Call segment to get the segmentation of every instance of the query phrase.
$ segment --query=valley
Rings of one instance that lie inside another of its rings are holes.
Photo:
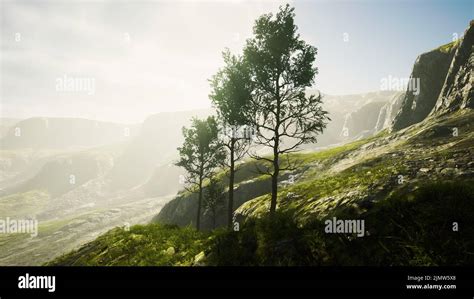
[[[213,219],[208,212],[195,218],[199,203],[198,192],[192,192],[183,185],[184,168],[176,166],[179,148],[185,142],[183,126],[190,127],[193,117],[203,119],[217,114],[216,108],[151,114],[139,124],[124,124],[77,118],[34,117],[26,119],[2,118],[0,148],[0,218],[38,220],[38,235],[34,237],[24,234],[0,234],[0,265],[195,265],[454,265],[474,263],[473,240],[474,121],[473,55],[474,25],[472,21],[461,39],[423,53],[415,60],[409,81],[417,84],[407,86],[406,91],[381,91],[349,95],[329,95],[312,88],[305,89],[298,97],[322,95],[322,105],[331,120],[314,142],[304,142],[299,152],[282,155],[275,165],[283,167],[293,164],[298,166],[284,171],[273,181],[277,186],[276,215],[268,216],[272,197],[271,178],[256,170],[271,160],[271,150],[260,145],[252,148],[264,159],[253,159],[248,153],[237,164],[234,183],[234,209],[229,211],[236,231],[225,229],[228,215],[220,210]],[[365,225],[359,239],[351,235],[323,234],[323,222],[329,218],[363,220]],[[228,188],[229,170],[218,166],[213,180]],[[206,177],[201,191],[209,192],[210,181]],[[281,137],[281,145],[291,142],[291,138]],[[460,231],[453,231],[454,224],[461,225]],[[444,237],[442,244],[436,233]],[[227,206],[227,196],[222,202]]]

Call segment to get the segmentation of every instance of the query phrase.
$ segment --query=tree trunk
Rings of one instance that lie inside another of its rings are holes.
[[[227,225],[228,229],[231,229],[233,225],[233,210],[234,188],[234,180],[235,172],[234,168],[235,166],[234,155],[234,151],[235,139],[232,138],[230,148],[230,171],[229,180],[228,201],[228,221]]]
[[[273,165],[274,171],[272,175],[272,189],[271,187],[272,192],[271,197],[270,213],[271,217],[275,212],[276,210],[277,200],[278,183],[279,169],[279,164],[278,145],[278,141],[275,141],[274,154]]]
[[[279,141],[280,135],[279,137],[280,117],[280,88],[279,83],[280,73],[278,73],[275,83],[276,85],[276,99],[277,103],[276,108],[276,121],[274,134],[273,155],[273,163],[272,186],[272,190],[270,210],[270,215],[271,217],[275,214],[277,202],[278,183],[279,169],[280,171],[279,164]]]
[[[201,211],[202,193],[202,180],[200,180],[199,187],[199,196],[198,201],[197,216],[196,227],[199,232],[200,229],[200,221]]]

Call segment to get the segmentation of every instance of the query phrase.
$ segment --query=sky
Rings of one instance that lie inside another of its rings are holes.
[[[148,116],[155,113],[210,108],[211,104],[208,98],[210,90],[208,79],[223,65],[221,53],[226,47],[235,53],[240,53],[246,39],[251,37],[255,19],[265,13],[276,12],[279,6],[289,1],[223,1],[106,1],[102,0],[62,1],[18,1],[0,0],[0,49],[0,116],[13,118],[42,117],[78,117],[119,122],[141,122]],[[407,78],[418,55],[447,43],[461,36],[474,16],[474,0],[413,0],[399,0],[305,1],[297,0],[288,2],[295,7],[296,23],[302,38],[319,50],[315,63],[319,70],[314,87],[327,94],[339,95],[361,93],[381,90],[381,80],[388,77]]]

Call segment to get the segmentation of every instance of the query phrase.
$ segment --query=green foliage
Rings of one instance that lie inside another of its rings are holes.
[[[322,99],[320,95],[308,95],[305,90],[313,84],[317,69],[314,65],[317,49],[301,39],[294,21],[295,16],[294,9],[287,5],[281,7],[276,15],[268,14],[262,16],[256,20],[253,30],[254,36],[248,40],[244,49],[244,57],[251,75],[252,87],[251,115],[250,120],[256,131],[254,142],[259,145],[270,148],[272,153],[272,157],[262,157],[255,153],[253,157],[258,160],[264,161],[268,164],[260,171],[272,177],[272,189],[270,209],[270,213],[274,213],[277,204],[278,186],[278,180],[280,172],[294,168],[295,166],[280,167],[280,157],[297,150],[300,145],[317,142],[316,136],[321,133],[326,126],[326,121],[330,120],[327,116],[327,112],[321,109]]]
[[[331,161],[331,160],[340,158],[342,156],[360,148],[363,145],[388,135],[387,129],[371,137],[347,143],[346,144],[310,153],[295,153],[291,155],[295,159],[301,159],[303,163],[320,162],[326,162],[323,160]]]
[[[49,265],[101,266],[184,266],[192,264],[196,255],[203,251],[207,238],[206,234],[189,227],[181,228],[170,225],[149,224],[132,226],[129,231],[119,228],[112,230],[101,236],[94,241],[85,245],[78,250],[62,256],[47,264]]]
[[[222,146],[218,139],[218,128],[216,120],[214,117],[210,116],[206,120],[202,120],[195,118],[192,119],[192,125],[190,129],[183,127],[184,144],[178,148],[179,156],[179,161],[175,164],[184,168],[188,174],[187,183],[196,184],[202,183],[202,180],[211,176],[213,170],[218,166],[225,156]]]
[[[214,173],[217,167],[221,165],[226,155],[222,144],[218,137],[218,126],[215,117],[211,116],[204,120],[200,120],[196,118],[192,118],[192,126],[188,129],[183,127],[184,144],[178,148],[179,156],[179,161],[175,164],[184,168],[187,171],[186,180],[188,190],[192,189],[192,191],[198,190],[199,196],[197,210],[196,226],[199,231],[200,224],[203,184],[205,180],[210,178]]]
[[[204,205],[205,213],[209,214],[212,220],[213,228],[217,227],[216,226],[216,218],[218,213],[221,212],[224,206],[225,195],[223,186],[219,182],[212,178],[211,178],[209,183],[206,189],[205,188]]]
[[[272,217],[266,216],[258,219],[252,218],[242,223],[239,232],[219,229],[210,234],[206,234],[189,227],[180,228],[176,226],[154,224],[133,226],[128,232],[118,228],[107,233],[76,251],[63,256],[53,261],[48,265],[193,265],[197,254],[205,252],[206,256],[204,260],[207,265],[230,266],[280,266],[389,265],[393,266],[420,265],[474,265],[474,222],[472,216],[474,212],[474,185],[472,180],[464,182],[437,182],[421,186],[414,193],[401,190],[389,196],[365,213],[360,214],[349,206],[329,214],[328,218],[365,220],[366,236],[358,238],[350,234],[326,234],[324,220],[316,218],[302,224],[294,210],[289,209],[277,211]],[[453,231],[453,221],[459,224],[459,231]]]
[[[438,265],[461,265],[474,264],[474,220],[472,216],[474,212],[474,181],[458,182],[444,182],[440,181],[423,186],[412,193],[399,192],[381,203],[375,210],[368,213],[366,222],[370,222],[370,226],[378,229],[369,240],[374,246],[376,242],[383,245],[392,256],[382,255],[383,251],[379,248],[377,257],[371,259],[373,264]],[[459,231],[453,231],[453,222],[458,222]],[[369,260],[369,256],[366,252],[366,259]]]
[[[296,182],[287,186],[279,191],[278,202],[279,209],[291,209],[296,213],[300,221],[307,221],[317,217],[323,217],[329,213],[343,208],[347,205],[357,205],[365,198],[381,198],[390,190],[394,190],[400,187],[396,183],[397,175],[405,172],[405,166],[400,159],[383,157],[367,160],[336,173],[330,173],[311,168],[304,172]],[[253,211],[249,214],[260,217],[266,214],[266,204],[269,200],[269,195],[265,195],[247,202],[238,209],[242,211]],[[343,150],[335,149],[331,157],[346,154]],[[309,160],[313,158],[299,155],[299,159]],[[322,161],[324,165],[329,161]]]
[[[254,72],[257,87],[263,91],[264,87],[276,87],[273,82],[278,75],[282,75],[282,79],[289,83],[293,83],[295,88],[308,87],[312,85],[317,69],[312,65],[315,60],[316,48],[305,43],[297,32],[297,27],[294,23],[294,9],[287,5],[281,8],[275,16],[271,13],[262,16],[256,20],[253,30],[254,38],[248,40],[244,50],[244,54]]]
[[[308,230],[299,226],[295,219],[294,214],[290,211],[277,211],[272,217],[267,216],[259,219],[252,219],[248,221],[242,226],[240,231],[234,232],[223,231],[217,234],[212,240],[213,241],[209,250],[208,261],[209,265],[240,266],[244,265],[251,266],[286,266],[303,265],[310,266],[325,260],[324,244],[321,237],[314,238],[314,234],[308,236],[308,232],[316,233],[316,230]]]
[[[211,85],[211,93],[209,97],[217,110],[219,118],[227,125],[236,126],[248,125],[247,115],[251,108],[249,107],[252,90],[250,78],[250,73],[244,60],[240,57],[232,55],[227,48],[223,53],[225,66],[214,75],[210,81]]]
[[[250,73],[245,62],[242,58],[232,55],[228,49],[223,54],[225,65],[211,80],[211,91],[210,98],[217,111],[219,120],[222,122],[221,134],[221,138],[228,151],[228,161],[222,161],[222,164],[228,167],[229,179],[227,221],[229,228],[232,223],[233,202],[234,194],[235,163],[243,158],[249,147],[251,138],[248,130],[252,129],[248,126],[249,122],[250,102],[252,95],[252,90],[250,77]],[[213,218],[215,225],[215,212]]]
[[[451,42],[447,44],[443,45],[438,48],[440,52],[446,53],[450,52],[453,48],[457,47],[459,43],[459,40],[458,40]]]
[[[311,200],[312,197],[302,197],[306,194],[321,195],[329,194],[325,190],[338,193],[331,184],[333,180],[327,179],[338,174],[327,175],[330,165],[359,149],[363,145],[385,136],[388,132],[384,131],[373,137],[357,141],[340,146],[316,152],[306,153],[293,153],[288,155],[292,165],[302,165],[297,171],[301,175],[295,184],[281,190],[279,194],[279,204],[299,207],[303,214],[314,214],[318,209],[314,209],[314,205],[326,209],[327,205],[323,203],[306,201],[304,199]],[[264,167],[263,161],[249,159],[238,165],[238,170],[235,174],[236,194],[239,204],[257,209],[264,215],[268,210],[266,203],[269,199],[269,195],[262,195],[269,192],[269,177],[258,172],[256,167]],[[353,172],[357,167],[353,168],[342,175],[334,178],[340,186],[345,187],[338,192],[342,193],[348,190],[345,185],[348,176],[351,180],[351,185],[347,185],[347,187],[357,187],[358,174],[363,178],[364,182],[368,182],[376,176],[385,180],[392,178],[395,169],[403,170],[403,166],[398,160],[392,159],[383,159],[382,164],[377,171],[368,174],[369,169],[374,162],[363,164],[358,171]],[[191,206],[191,201],[196,202],[195,196],[189,193],[184,193],[165,205],[155,220],[159,222],[173,223],[185,226],[194,222],[194,213],[192,217],[188,210],[195,210]],[[213,177],[223,185],[228,185],[228,171],[221,171]],[[285,199],[288,192],[299,192],[303,200]],[[324,166],[324,169],[314,168],[314,163],[318,163]],[[282,159],[282,167],[288,167],[287,160]],[[309,193],[297,191],[307,189]],[[218,221],[217,226],[224,225]],[[213,227],[207,224],[208,228]],[[294,190],[287,189],[292,187]]]
[[[272,218],[268,216],[258,219],[247,220],[240,232],[221,232],[213,239],[208,262],[214,265],[276,265],[291,266],[330,265],[474,265],[474,222],[472,216],[474,212],[474,183],[470,182],[438,182],[422,186],[413,193],[398,192],[378,204],[368,212],[362,215],[349,208],[330,214],[327,218],[336,217],[340,219],[364,219],[369,234],[361,238],[344,234],[325,234],[323,219],[315,219],[304,226],[297,222],[294,211],[278,212]],[[453,222],[459,223],[459,231],[453,231]]]

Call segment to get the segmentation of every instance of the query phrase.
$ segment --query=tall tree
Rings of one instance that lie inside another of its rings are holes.
[[[185,168],[187,175],[185,176],[186,190],[193,192],[198,191],[198,202],[196,224],[197,230],[200,230],[200,222],[204,181],[212,176],[217,167],[221,164],[223,159],[225,159],[225,152],[221,143],[218,138],[218,126],[215,117],[211,116],[204,120],[200,120],[196,118],[192,118],[192,124],[190,128],[183,127],[182,131],[184,138],[183,146],[178,148],[179,155],[179,159],[176,165]]]
[[[234,189],[234,181],[236,169],[236,162],[244,156],[248,148],[253,133],[250,127],[248,127],[248,119],[249,105],[252,91],[251,87],[250,74],[242,58],[232,55],[227,48],[223,53],[225,65],[210,81],[211,85],[211,93],[209,96],[217,111],[219,120],[222,124],[221,130],[223,131],[221,135],[228,152],[228,157],[225,161],[229,171],[228,201],[227,218],[227,225],[229,229],[232,227],[233,215]]]
[[[205,191],[204,204],[204,208],[206,213],[210,214],[212,222],[213,228],[214,230],[216,227],[216,219],[218,214],[221,210],[224,205],[224,200],[225,196],[224,193],[224,189],[220,183],[215,179],[211,178],[207,187]]]
[[[267,167],[262,171],[271,176],[272,189],[270,211],[273,216],[276,209],[279,173],[293,168],[288,158],[288,164],[283,167],[280,163],[282,157],[288,157],[289,153],[297,151],[301,144],[317,142],[316,136],[322,132],[326,125],[326,121],[330,120],[321,106],[321,96],[309,95],[305,93],[306,88],[313,85],[317,69],[313,64],[318,50],[301,39],[294,21],[294,8],[287,5],[280,8],[276,15],[266,14],[257,19],[253,29],[254,37],[248,40],[244,49],[244,57],[251,72],[252,85],[253,89],[251,110],[253,114],[252,121],[257,130],[256,144],[271,148],[273,154],[269,157],[253,154],[254,158],[264,161]]]

